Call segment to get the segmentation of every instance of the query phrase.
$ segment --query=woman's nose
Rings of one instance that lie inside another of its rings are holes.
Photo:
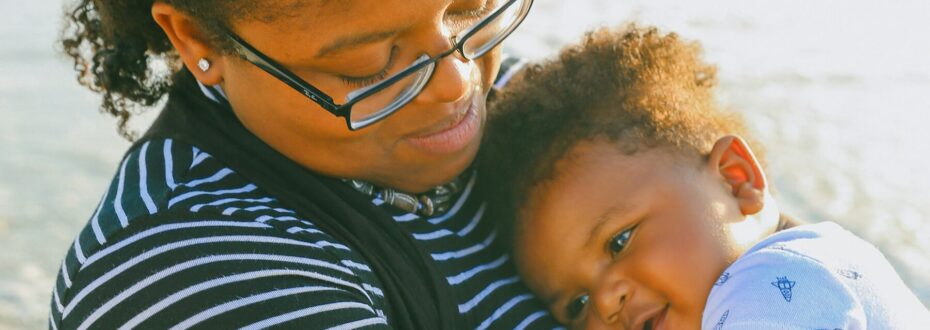
[[[621,313],[632,296],[632,287],[630,282],[616,276],[608,276],[608,278],[603,279],[596,290],[592,294],[592,298],[594,305],[594,309],[601,321],[607,324],[614,324],[618,323],[622,320]]]
[[[463,59],[454,53],[438,61],[434,70],[432,77],[419,96],[416,101],[422,103],[428,104],[433,103],[448,103],[458,101],[468,94],[469,90],[476,87],[480,80],[475,76],[480,74],[475,62]]]

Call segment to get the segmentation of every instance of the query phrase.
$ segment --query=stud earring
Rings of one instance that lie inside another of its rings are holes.
[[[211,65],[211,63],[205,58],[201,58],[198,62],[198,66],[201,71],[206,72],[210,69]]]

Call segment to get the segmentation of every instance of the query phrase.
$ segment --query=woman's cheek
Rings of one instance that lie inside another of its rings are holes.
[[[479,64],[481,67],[483,82],[482,87],[486,93],[489,91],[497,75],[500,68],[502,50],[500,46],[489,52],[479,59]]]

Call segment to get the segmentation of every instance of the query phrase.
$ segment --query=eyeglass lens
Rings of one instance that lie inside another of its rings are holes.
[[[431,75],[436,63],[432,63],[422,67],[416,72],[370,95],[366,96],[353,105],[349,118],[350,128],[355,129],[362,128],[380,120],[407,104],[419,94],[425,86]],[[506,38],[517,26],[528,10],[530,0],[518,0],[511,4],[493,19],[471,33],[462,46],[463,54],[467,59],[472,60],[485,54]],[[378,88],[379,83],[349,94],[347,102],[368,90]],[[391,81],[388,77],[384,82]],[[470,29],[464,32],[469,33]],[[502,4],[506,5],[509,1]]]
[[[353,105],[349,120],[350,124],[353,129],[364,127],[380,120],[387,116],[406,104],[418,95],[428,81],[435,65],[431,64],[425,66],[421,69],[382,89],[375,93],[361,99]],[[356,92],[362,92],[366,91],[363,89],[349,94],[348,98],[352,98]],[[428,57],[425,58],[421,57],[421,60],[428,60]],[[378,86],[370,86],[375,88]]]
[[[483,55],[492,49],[505,39],[519,24],[525,13],[529,8],[528,1],[517,1],[508,7],[501,13],[472,35],[466,41],[463,46],[463,53],[466,58],[473,59]]]

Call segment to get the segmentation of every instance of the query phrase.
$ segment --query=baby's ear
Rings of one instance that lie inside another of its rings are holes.
[[[761,211],[764,205],[767,183],[761,165],[754,155],[746,142],[738,136],[725,136],[717,141],[712,150],[707,164],[711,170],[719,174],[724,182],[731,188],[731,192],[738,202],[741,212],[745,215],[755,214]]]

